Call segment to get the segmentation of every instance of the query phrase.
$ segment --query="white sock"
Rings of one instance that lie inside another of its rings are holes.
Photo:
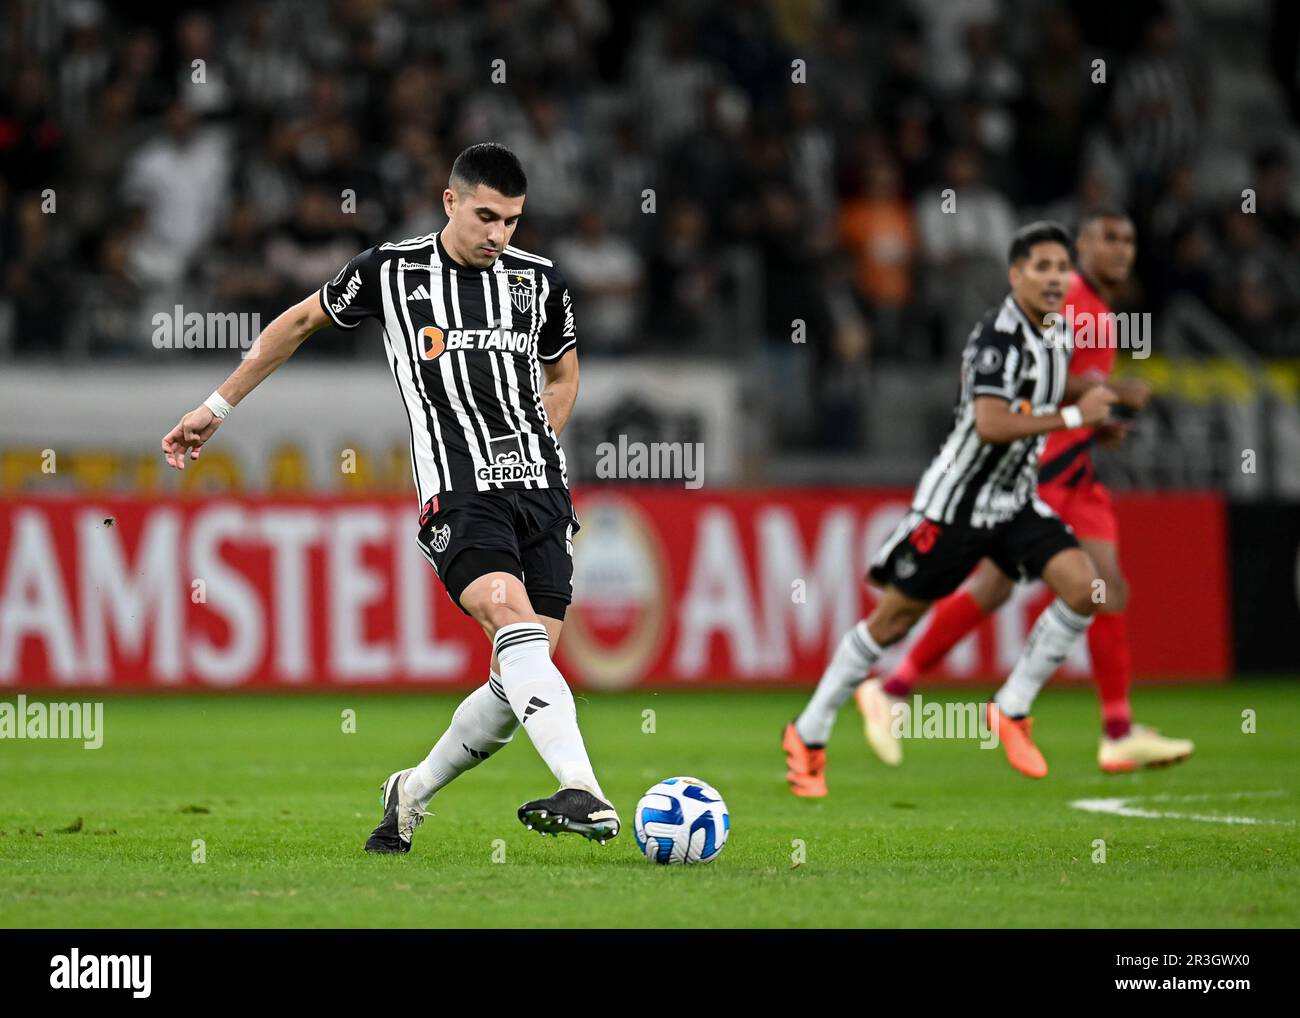
[[[466,771],[478,765],[511,741],[518,721],[502,689],[500,676],[492,671],[488,682],[471,692],[457,708],[447,729],[423,761],[412,770],[404,784],[405,793],[417,799],[423,809],[435,793]]]
[[[795,721],[796,730],[806,745],[821,746],[828,741],[838,711],[852,694],[855,687],[865,679],[870,668],[883,652],[869,632],[865,620],[861,620],[845,633],[824,672],[809,703]]]
[[[1010,676],[994,696],[994,702],[1006,714],[1014,718],[1028,715],[1036,697],[1085,633],[1093,617],[1075,612],[1058,597],[1042,611]]]
[[[541,623],[515,623],[499,628],[495,638],[495,648],[505,693],[513,710],[539,753],[562,787],[582,788],[608,802],[594,775],[578,725],[573,698],[565,680],[551,660],[547,631]]]

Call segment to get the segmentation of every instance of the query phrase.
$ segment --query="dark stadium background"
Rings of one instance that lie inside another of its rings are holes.
[[[88,546],[79,518],[99,514],[129,559],[162,511],[184,515],[175,575],[188,583],[189,520],[209,506],[290,506],[331,520],[340,505],[380,506],[395,529],[412,507],[403,426],[371,328],[321,331],[237,414],[186,477],[164,475],[157,439],[234,367],[237,351],[159,348],[156,313],[259,314],[261,325],[316,288],[363,247],[437,230],[449,163],[464,145],[495,138],[519,152],[531,181],[516,245],[555,256],[574,288],[585,386],[565,442],[580,492],[603,498],[588,530],[655,575],[650,593],[622,574],[623,615],[587,617],[579,679],[616,686],[681,677],[683,651],[669,615],[708,561],[675,542],[714,504],[733,522],[755,603],[763,602],[764,506],[776,506],[812,550],[837,507],[854,514],[853,544],[874,541],[948,426],[959,349],[973,320],[1005,290],[1005,244],[1018,223],[1114,204],[1138,223],[1139,265],[1120,309],[1151,313],[1152,356],[1120,364],[1153,384],[1157,398],[1123,451],[1098,457],[1103,478],[1117,491],[1143,493],[1125,509],[1125,558],[1138,562],[1139,673],[1166,678],[1300,670],[1295,641],[1300,501],[1300,14],[1287,2],[1086,3],[972,2],[803,3],[403,2],[156,4],[6,0],[0,35],[0,565],[26,550],[59,571],[78,627],[62,671],[41,622],[0,654],[0,685],[44,687],[55,681],[164,686],[171,682],[126,635],[158,622],[156,600],[137,590],[145,619],[110,619],[106,658],[90,666],[78,592]],[[596,445],[619,438],[704,444],[704,489],[624,480],[615,499],[596,475]],[[834,627],[826,623],[747,664],[723,635],[709,635],[695,678],[810,679]],[[269,545],[249,552],[227,535],[224,552],[268,602]],[[395,640],[393,594],[361,606],[361,630]],[[187,605],[188,619],[220,645],[242,623]],[[988,638],[962,674],[992,676],[1006,657]],[[233,684],[283,684],[282,670],[248,662]],[[478,669],[451,660],[434,669],[437,682],[471,681]],[[307,577],[328,589],[323,548],[311,548]],[[440,591],[432,592],[440,625],[464,635]],[[315,599],[303,608],[316,631],[333,619]],[[413,548],[404,532],[380,576]],[[400,682],[431,681],[404,657]],[[958,195],[956,215],[939,211],[944,188]],[[340,450],[357,452],[354,472],[339,469]]]

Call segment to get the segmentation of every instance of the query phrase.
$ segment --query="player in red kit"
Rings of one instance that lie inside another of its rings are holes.
[[[1108,306],[1131,272],[1135,251],[1135,228],[1126,214],[1107,210],[1088,214],[1080,224],[1077,240],[1077,267],[1064,300],[1065,316],[1075,338],[1068,374],[1106,383],[1117,395],[1120,420],[1097,428],[1085,427],[1048,433],[1039,471],[1039,496],[1071,527],[1105,584],[1098,592],[1100,607],[1086,635],[1100,699],[1103,731],[1097,762],[1104,772],[1116,773],[1176,763],[1189,757],[1195,748],[1189,740],[1164,737],[1152,729],[1132,723],[1129,696],[1131,665],[1124,613],[1129,591],[1119,564],[1117,523],[1108,490],[1097,479],[1092,458],[1093,443],[1112,448],[1120,443],[1129,427],[1123,418],[1144,409],[1151,390],[1139,380],[1110,380],[1118,345],[1136,345],[1131,331],[1120,331]],[[934,605],[927,628],[889,679],[871,678],[858,687],[856,695],[869,745],[886,764],[900,764],[903,751],[892,724],[894,705],[909,694],[916,679],[939,663],[951,648],[1008,599],[1016,583],[987,558],[980,563],[965,586]]]

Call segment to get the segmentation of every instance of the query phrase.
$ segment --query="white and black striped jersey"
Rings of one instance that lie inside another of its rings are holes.
[[[412,467],[421,503],[445,491],[468,492],[526,488],[567,488],[565,457],[541,401],[544,384],[540,362],[555,362],[577,344],[572,301],[564,280],[551,260],[508,246],[487,270],[462,266],[450,258],[437,233],[373,247],[356,256],[319,293],[325,313],[341,328],[355,328],[364,317],[376,317],[383,325],[386,356],[403,402],[410,427]]]
[[[1005,398],[1017,412],[1040,414],[1056,413],[1064,393],[1071,350],[1068,333],[1062,324],[1045,335],[1035,328],[1009,294],[1000,306],[990,311],[974,328],[963,351],[961,384],[953,428],[919,483],[911,507],[936,522],[990,528],[1011,518],[1035,496],[1039,456],[1047,435],[1028,437],[1004,444],[991,444],[981,441],[974,426],[974,399],[983,395]]]

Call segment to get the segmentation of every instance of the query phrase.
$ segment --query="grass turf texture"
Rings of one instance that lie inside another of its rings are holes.
[[[1037,783],[1010,771],[1000,749],[981,750],[974,741],[909,741],[903,767],[887,770],[866,749],[852,705],[841,714],[830,750],[829,799],[800,801],[786,791],[778,737],[806,696],[789,692],[585,694],[578,705],[592,758],[624,821],[624,834],[603,849],[576,837],[542,838],[519,826],[514,813],[521,801],[550,792],[554,783],[524,736],[438,795],[408,857],[366,857],[361,845],[379,817],[378,786],[392,770],[418,761],[449,719],[457,698],[444,696],[226,696],[108,699],[103,748],[89,752],[73,742],[0,740],[0,924],[7,927],[196,926],[1295,926],[1300,923],[1300,706],[1289,681],[1137,691],[1137,717],[1197,741],[1197,756],[1177,768],[1110,777],[1096,771],[1096,705],[1090,690],[1049,690],[1039,702],[1035,729],[1052,771]],[[656,867],[639,857],[631,829],[639,794],[660,778],[693,774],[717,786],[731,807],[731,841],[711,866]],[[1068,805],[1073,799],[1156,795],[1205,797],[1138,802],[1139,807],[1195,813],[1248,815],[1284,823],[1244,825],[1084,813]],[[1242,710],[1256,711],[1258,734],[1242,734]],[[343,709],[356,710],[356,734],[342,733]],[[644,710],[655,710],[655,734],[642,734]],[[205,842],[206,862],[192,862],[194,838]],[[1095,839],[1105,839],[1106,862],[1094,863]],[[794,866],[795,841],[803,842],[806,860]]]

